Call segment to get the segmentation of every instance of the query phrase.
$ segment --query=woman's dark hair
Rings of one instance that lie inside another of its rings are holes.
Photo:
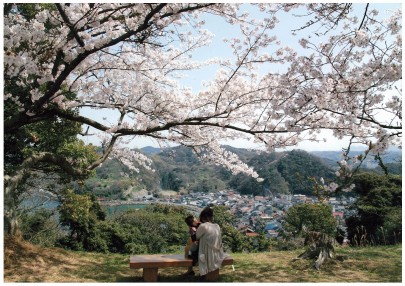
[[[206,221],[212,222],[213,220],[214,215],[213,210],[211,207],[207,207],[203,209],[200,214],[200,221],[203,222],[208,222]]]

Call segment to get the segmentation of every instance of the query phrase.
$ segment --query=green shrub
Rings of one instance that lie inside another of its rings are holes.
[[[41,208],[33,212],[24,213],[20,218],[20,225],[22,234],[24,239],[32,243],[45,247],[49,247],[54,246],[58,239],[62,237],[63,233],[58,227],[57,220],[55,216],[54,211],[42,208]]]
[[[148,248],[146,245],[142,244],[133,243],[129,243],[125,245],[125,249],[127,253],[132,254],[143,254],[148,253]]]
[[[109,249],[108,242],[103,234],[100,233],[100,231],[96,230],[87,238],[87,242],[86,249],[88,251],[92,251],[105,253],[109,252]]]
[[[400,176],[388,175],[381,175],[369,173],[363,173],[355,176],[354,181],[356,188],[353,190],[359,195],[358,199],[353,208],[356,210],[356,214],[347,218],[346,223],[348,230],[348,237],[352,245],[358,246],[369,245],[384,245],[402,242],[402,179]]]
[[[337,225],[336,221],[332,214],[332,210],[331,206],[324,204],[310,204],[304,203],[302,204],[297,204],[288,209],[286,213],[285,220],[285,230],[291,232],[298,237],[306,232],[311,231],[321,232],[334,237],[336,233],[336,229]]]
[[[61,247],[67,249],[78,251],[82,251],[84,250],[83,245],[82,243],[73,238],[69,236],[66,236],[61,238],[54,244],[58,247]]]

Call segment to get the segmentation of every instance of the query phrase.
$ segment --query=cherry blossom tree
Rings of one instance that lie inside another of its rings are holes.
[[[353,4],[259,4],[254,6],[263,17],[252,16],[239,9],[245,5],[228,3],[222,4],[162,3],[78,4],[61,4],[33,5],[33,17],[24,17],[21,12],[22,4],[4,5],[4,74],[5,84],[4,105],[11,106],[4,115],[4,133],[10,134],[37,122],[58,118],[82,124],[84,136],[96,133],[102,142],[103,152],[99,158],[72,170],[81,174],[93,169],[112,156],[119,158],[135,171],[141,166],[149,168],[150,163],[146,157],[131,150],[131,143],[142,137],[148,137],[164,144],[169,142],[189,146],[204,160],[225,166],[235,173],[244,172],[256,178],[257,173],[239,160],[237,156],[223,149],[220,142],[240,138],[246,138],[268,150],[295,145],[304,140],[320,140],[320,130],[331,130],[336,138],[350,137],[352,143],[366,144],[373,153],[382,152],[391,145],[400,146],[402,133],[401,97],[402,51],[401,11],[392,11],[385,20],[380,18],[379,11],[364,3],[361,16],[352,15]],[[204,15],[220,17],[228,24],[239,27],[241,32],[226,39],[233,56],[225,59],[212,58],[204,61],[192,60],[198,49],[209,45],[213,34],[204,28]],[[305,12],[309,22],[293,31],[302,36],[300,40],[301,48],[296,50],[279,42],[274,32],[276,25],[285,25],[279,15]],[[208,65],[219,67],[212,79],[207,79],[201,89],[195,92],[182,81],[185,75]],[[117,121],[108,123],[95,117],[85,116],[79,110],[90,108],[100,113],[115,111]],[[6,194],[13,191],[19,183],[15,176],[19,171],[14,170],[5,175]],[[61,166],[72,159],[55,160],[57,154],[49,152],[47,162]],[[274,66],[283,66],[282,71],[275,72]],[[342,163],[342,174],[348,165]]]

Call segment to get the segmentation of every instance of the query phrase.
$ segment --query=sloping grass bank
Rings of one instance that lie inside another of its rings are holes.
[[[221,269],[220,282],[359,282],[402,282],[402,245],[391,246],[358,248],[338,248],[337,253],[339,260],[332,260],[325,263],[319,272],[313,268],[313,262],[306,260],[292,260],[303,251],[273,251],[265,253],[253,253],[249,254],[239,253],[232,254],[234,261],[234,269],[230,266],[225,266]],[[68,251],[57,248],[41,248],[23,241],[13,240],[6,238],[4,254],[4,282],[142,282],[142,270],[129,269],[129,255],[107,254]],[[193,277],[182,276],[186,268],[168,268],[159,270],[159,282],[198,282],[198,267],[195,267],[197,276]]]

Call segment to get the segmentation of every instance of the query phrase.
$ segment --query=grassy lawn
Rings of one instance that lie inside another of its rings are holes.
[[[336,253],[339,259],[327,261],[318,272],[313,266],[313,261],[303,260],[292,260],[303,251],[272,251],[265,253],[234,253],[234,271],[232,266],[225,266],[221,268],[219,282],[350,282],[402,282],[402,245],[389,246],[360,248],[338,248]],[[4,282],[142,282],[142,269],[129,269],[129,255],[92,253],[68,251],[57,248],[41,248],[25,242],[11,242],[6,240],[4,256]],[[198,282],[198,267],[195,267],[196,277],[181,276],[187,270],[183,268],[168,268],[159,270],[159,282]]]

